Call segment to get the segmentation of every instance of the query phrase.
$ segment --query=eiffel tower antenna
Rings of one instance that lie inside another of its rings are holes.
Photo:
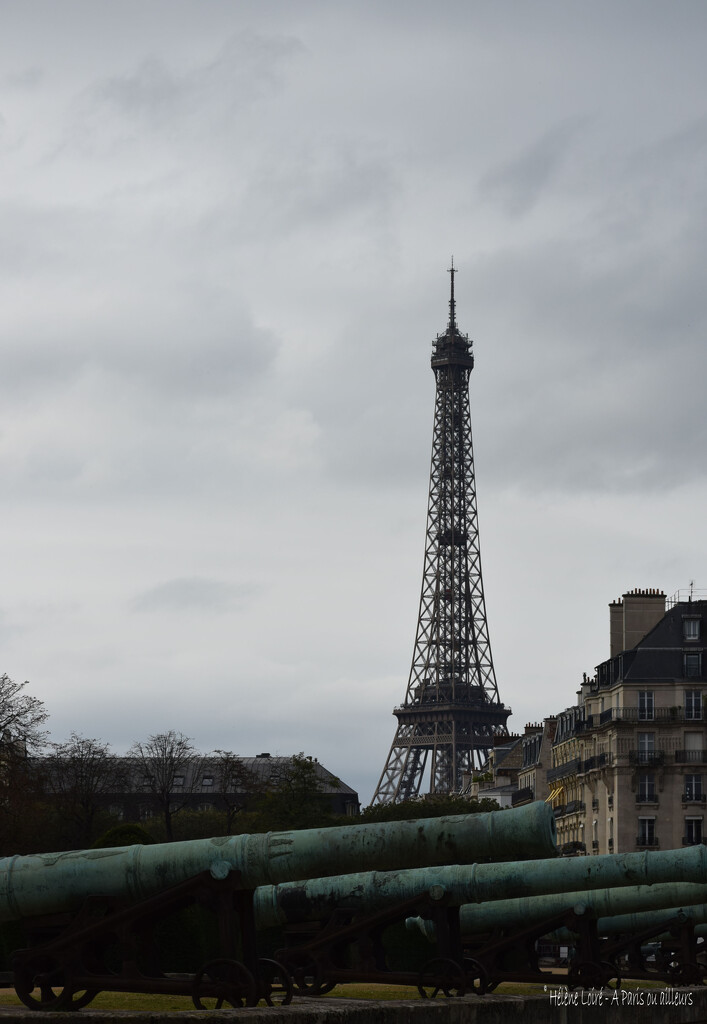
[[[392,746],[372,800],[373,804],[405,801],[420,795],[429,760],[429,793],[459,792],[463,775],[483,766],[497,734],[507,734],[506,722],[511,712],[500,701],[490,648],[481,567],[469,397],[469,377],[474,366],[473,343],[457,328],[454,289],[455,268],[452,259],[448,327],[433,343],[431,365],[436,381],[436,391],[424,566],[417,628],[411,669],[403,703],[392,711],[398,722]]]

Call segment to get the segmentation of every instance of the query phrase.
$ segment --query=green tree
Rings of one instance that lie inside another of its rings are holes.
[[[339,780],[323,769],[313,757],[300,753],[289,758],[274,759],[266,792],[252,804],[262,827],[279,830],[318,827],[330,823],[332,817],[329,807],[328,794],[339,785]]]
[[[495,800],[488,798],[473,800],[454,794],[440,794],[412,800],[395,803],[372,805],[363,809],[359,817],[352,819],[352,822],[369,822],[407,820],[494,811],[499,810],[500,806]]]
[[[97,849],[123,847],[137,845],[151,845],[155,843],[155,839],[140,825],[136,823],[122,823],[108,829],[93,843],[92,848]]]

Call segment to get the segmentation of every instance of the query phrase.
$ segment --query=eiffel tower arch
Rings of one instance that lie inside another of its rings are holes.
[[[409,680],[403,703],[393,710],[398,727],[372,803],[400,802],[420,795],[429,761],[429,792],[441,794],[459,792],[464,774],[483,766],[497,734],[507,734],[506,722],[511,712],[500,701],[489,640],[481,566],[468,380],[474,366],[473,343],[457,327],[454,288],[455,269],[452,263],[448,325],[433,343],[431,366],[437,379],[424,564],[416,637]]]

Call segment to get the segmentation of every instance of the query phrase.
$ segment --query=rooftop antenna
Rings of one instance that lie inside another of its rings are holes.
[[[454,277],[456,270],[453,263],[453,255],[451,258],[451,265],[448,271],[451,276],[451,292],[449,304],[450,313],[449,318],[449,328],[456,328],[455,306],[454,289]]]
[[[692,579],[689,584],[690,588],[690,594],[689,599],[692,603],[694,586],[695,582],[694,579]]]

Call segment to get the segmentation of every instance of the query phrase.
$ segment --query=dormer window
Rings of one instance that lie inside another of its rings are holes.
[[[701,678],[701,653],[683,653],[683,673],[686,678]]]
[[[683,618],[683,638],[687,641],[695,641],[700,639],[700,618]]]

